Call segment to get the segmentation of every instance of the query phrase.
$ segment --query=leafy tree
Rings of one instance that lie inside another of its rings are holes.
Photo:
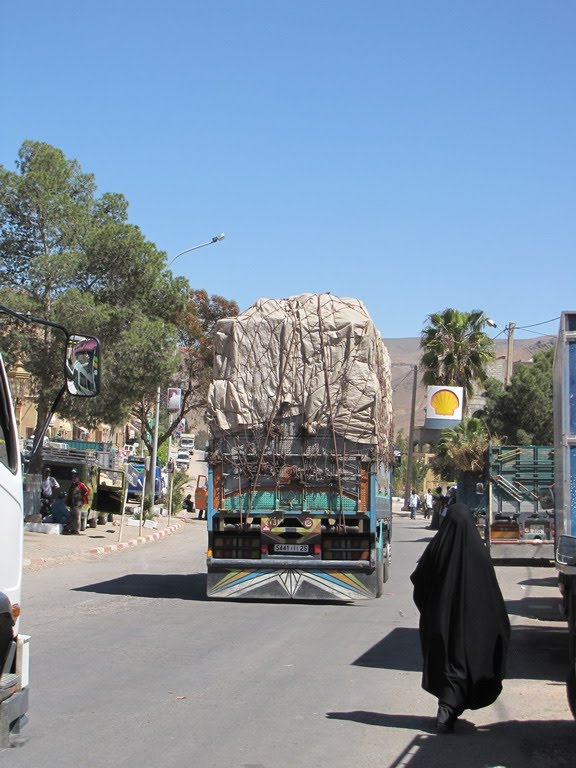
[[[63,416],[80,418],[90,426],[102,420],[116,425],[126,418],[136,396],[142,396],[158,381],[168,377],[177,368],[175,320],[185,304],[186,280],[173,278],[165,269],[165,255],[144,238],[139,228],[127,222],[127,202],[122,195],[106,193],[97,198],[93,175],[83,173],[77,161],[67,159],[61,150],[44,143],[25,141],[20,150],[15,173],[0,166],[0,275],[3,303],[66,326],[71,331],[100,337],[104,353],[103,395],[89,400],[64,398],[59,409]],[[9,321],[5,332],[10,356],[21,355],[25,368],[31,373],[38,396],[38,425],[42,424],[61,381],[64,339],[52,330],[23,328]]]
[[[516,367],[509,386],[505,387],[498,381],[489,380],[485,394],[487,402],[484,417],[487,426],[490,431],[498,434],[511,445],[524,445],[528,444],[547,445],[553,443],[553,397],[552,370],[554,355],[554,348],[534,354],[533,362],[520,365]]]
[[[239,309],[235,302],[216,295],[209,296],[205,290],[196,289],[188,291],[187,302],[177,318],[177,363],[169,379],[165,376],[163,381],[182,390],[181,410],[170,420],[166,417],[165,402],[165,391],[161,392],[162,414],[158,439],[159,447],[168,440],[182,419],[190,416],[194,411],[205,407],[212,368],[213,340],[216,324],[219,319],[238,315]],[[151,391],[148,387],[148,395],[135,400],[135,404],[132,413],[142,424],[142,440],[150,452],[152,451],[153,433],[148,417],[155,409],[155,398],[150,397]]]
[[[171,425],[163,409],[159,445],[166,441],[183,415],[204,403],[212,360],[212,335],[217,319],[239,313],[236,303],[200,290],[191,291],[185,278],[174,278],[165,263],[165,255],[144,237],[139,228],[127,222],[128,201],[121,194],[105,193],[97,197],[94,176],[83,173],[77,161],[66,158],[61,150],[41,142],[26,141],[20,149],[15,173],[0,166],[0,303],[61,324],[73,332],[99,336],[103,349],[102,393],[98,398],[63,398],[58,409],[61,415],[91,427],[102,421],[117,426],[131,415],[142,422],[141,438],[151,453],[153,435],[149,420],[154,413],[157,387],[182,386],[183,395],[182,411]],[[32,328],[2,317],[3,350],[11,362],[20,356],[38,395],[38,425],[42,425],[62,380],[65,338],[52,330]]]
[[[434,386],[442,385],[463,387],[466,400],[473,394],[475,383],[482,384],[487,380],[486,365],[494,359],[491,340],[483,330],[487,317],[483,311],[477,310],[465,312],[449,308],[442,312],[434,313],[427,317],[428,324],[422,331],[420,344],[422,351],[421,364],[424,369],[422,380],[424,384]]]

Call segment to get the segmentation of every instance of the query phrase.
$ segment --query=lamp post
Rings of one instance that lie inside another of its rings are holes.
[[[158,437],[159,425],[161,388],[158,386],[156,394],[156,402],[154,428],[152,444],[151,467],[151,479],[149,492],[151,500],[152,507],[154,503],[156,476],[156,464],[158,448]],[[185,254],[198,249],[221,241],[225,238],[225,233],[213,237],[208,241],[188,248],[175,255],[167,264],[168,268],[176,259]]]
[[[415,423],[416,398],[417,392],[418,365],[409,363],[392,363],[391,366],[405,366],[413,368],[412,396],[411,401],[410,421],[408,441],[407,452],[406,477],[404,505],[403,510],[409,509],[409,503],[412,481],[413,450]]]
[[[178,258],[184,254],[195,250],[221,241],[225,238],[225,234],[221,232],[221,234],[213,237],[208,241],[184,250],[176,255],[169,261],[167,265],[168,267]]]

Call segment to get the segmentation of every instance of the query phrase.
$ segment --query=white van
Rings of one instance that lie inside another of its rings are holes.
[[[187,451],[192,457],[195,449],[195,434],[182,434],[180,438],[180,444],[179,449]]]

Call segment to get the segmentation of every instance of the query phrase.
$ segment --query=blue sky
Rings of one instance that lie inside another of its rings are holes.
[[[172,267],[195,286],[237,301],[243,310],[260,297],[284,297],[303,292],[330,292],[363,300],[384,338],[419,336],[427,314],[449,307],[484,310],[503,328],[510,320],[523,327],[556,318],[562,309],[576,309],[574,266],[576,235],[576,5],[570,1],[517,0],[473,2],[434,0],[193,0],[137,1],[29,0],[2,6],[0,52],[3,76],[0,163],[12,169],[23,139],[51,142],[95,175],[99,191],[122,192],[130,202],[130,219],[170,257],[223,231],[227,239],[179,258]],[[557,321],[515,334],[519,339],[557,331]]]

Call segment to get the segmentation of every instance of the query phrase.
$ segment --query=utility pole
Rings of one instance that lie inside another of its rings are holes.
[[[413,449],[414,439],[415,417],[417,386],[418,367],[415,363],[413,367],[413,374],[412,397],[407,456],[406,479],[404,505],[404,509],[408,509],[412,482]]]
[[[409,500],[412,483],[413,449],[414,440],[416,401],[417,391],[418,365],[409,363],[391,363],[392,367],[399,366],[410,366],[413,370],[413,376],[410,420],[407,452],[406,475],[405,492],[404,505],[403,510],[409,509]]]
[[[513,361],[513,341],[515,326],[515,322],[509,322],[506,327],[507,335],[507,348],[506,369],[505,384],[509,385],[512,377]]]
[[[150,484],[151,488],[149,492],[151,499],[151,509],[153,508],[154,504],[156,481],[156,466],[158,443],[160,404],[161,390],[159,385],[157,389],[153,439],[152,446]]]

